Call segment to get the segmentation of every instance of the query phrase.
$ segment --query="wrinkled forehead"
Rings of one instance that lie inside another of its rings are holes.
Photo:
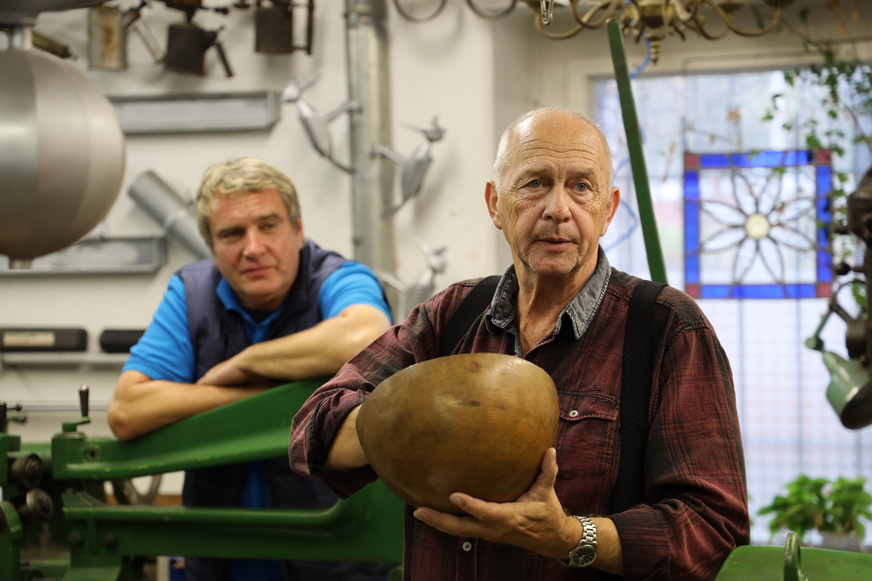
[[[601,132],[590,122],[577,116],[555,113],[547,115],[534,116],[521,122],[517,125],[508,145],[507,157],[509,173],[528,173],[537,169],[542,172],[547,167],[561,167],[574,173],[580,171],[597,178],[598,185],[607,187],[610,180],[610,158],[605,140]]]
[[[564,151],[580,150],[605,155],[605,147],[604,136],[591,122],[576,116],[559,112],[551,112],[530,117],[518,124],[515,131],[514,146],[518,153],[543,147]]]

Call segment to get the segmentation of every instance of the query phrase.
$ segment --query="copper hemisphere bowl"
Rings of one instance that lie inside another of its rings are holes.
[[[463,492],[477,498],[495,502],[511,502],[527,491],[538,475],[543,455],[555,442],[558,427],[559,411],[556,388],[548,373],[534,364],[514,356],[494,353],[472,353],[442,357],[418,363],[395,374],[379,384],[361,407],[356,423],[361,445],[372,468],[390,489],[407,503],[416,507],[427,507],[453,514],[464,514],[447,499],[452,492]]]

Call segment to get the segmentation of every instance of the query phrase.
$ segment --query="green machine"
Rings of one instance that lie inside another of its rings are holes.
[[[401,563],[403,503],[378,480],[327,510],[297,509],[197,508],[140,504],[107,504],[104,488],[106,482],[209,466],[287,456],[291,417],[321,381],[313,380],[292,383],[190,418],[129,442],[87,436],[76,429],[87,422],[87,391],[81,390],[82,418],[65,423],[49,444],[27,445],[6,430],[7,407],[2,403],[0,483],[4,495],[0,504],[0,580],[23,581],[54,578],[69,581],[118,581],[141,578],[147,558],[162,555],[181,555]]]

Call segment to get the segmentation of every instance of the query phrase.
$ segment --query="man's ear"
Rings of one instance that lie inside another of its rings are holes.
[[[495,185],[492,181],[487,181],[485,189],[485,198],[489,213],[495,226],[499,229],[502,229],[501,220],[499,215],[498,206],[499,197]]]
[[[612,187],[610,191],[608,203],[609,204],[606,209],[606,218],[603,224],[600,236],[604,236],[608,230],[609,226],[615,215],[620,203],[620,192],[618,187]]]

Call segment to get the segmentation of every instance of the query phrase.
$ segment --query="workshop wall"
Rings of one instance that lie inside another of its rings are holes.
[[[536,105],[553,104],[591,111],[591,80],[613,74],[605,30],[589,31],[565,41],[546,40],[533,29],[534,12],[521,5],[506,18],[490,21],[478,17],[461,2],[450,2],[438,18],[421,24],[402,19],[388,1],[390,72],[394,149],[406,155],[421,142],[421,134],[403,125],[423,125],[436,116],[446,136],[432,147],[433,161],[422,192],[394,215],[398,277],[410,283],[427,267],[416,238],[433,248],[446,247],[447,269],[437,277],[437,289],[454,281],[502,271],[510,261],[502,235],[492,227],[482,198],[500,131],[517,115]],[[233,9],[226,15],[203,11],[196,21],[206,29],[223,29],[219,35],[235,75],[227,77],[214,51],[207,52],[205,76],[167,72],[155,61],[137,36],[128,37],[128,70],[105,71],[89,69],[86,10],[41,14],[35,30],[68,45],[77,58],[73,61],[108,97],[280,90],[292,79],[303,80],[317,73],[320,79],[304,95],[321,113],[335,109],[347,96],[344,1],[317,2],[313,54],[269,55],[254,52],[254,10]],[[127,136],[124,184],[112,211],[93,234],[109,238],[125,236],[164,236],[162,228],[128,197],[128,186],[145,171],[153,170],[181,194],[191,199],[204,169],[213,162],[240,156],[260,156],[289,173],[300,192],[306,234],[324,246],[351,255],[350,178],[316,153],[306,137],[294,104],[283,104],[280,121],[269,130]],[[99,353],[98,336],[106,328],[145,328],[173,272],[196,256],[169,236],[167,264],[149,274],[20,276],[0,276],[0,327],[83,327],[90,333],[89,351]],[[83,364],[13,363],[0,359],[0,399],[32,407],[27,424],[12,424],[10,429],[28,440],[46,440],[75,414],[76,392],[80,384],[90,385],[94,410],[87,433],[106,434],[105,411],[121,362],[90,361]],[[732,35],[714,43],[692,38],[668,38],[663,44],[661,63],[646,73],[786,66],[807,58],[793,36],[773,34],[754,40]],[[142,20],[162,44],[169,24],[183,20],[182,14],[154,1],[143,12]],[[340,160],[347,154],[347,124],[342,117],[330,126]],[[631,69],[644,60],[644,47],[625,41]],[[836,35],[836,23],[821,21],[821,36]],[[139,2],[118,2],[127,8]],[[228,2],[205,2],[210,7]]]
[[[395,214],[398,277],[409,283],[427,267],[416,238],[433,248],[446,247],[447,268],[437,284],[497,271],[495,248],[499,240],[488,220],[482,194],[495,147],[493,123],[492,42],[494,25],[456,6],[427,27],[404,22],[391,15],[390,63],[395,151],[407,155],[423,141],[421,134],[403,125],[424,125],[436,117],[448,133],[433,149],[433,162],[421,195]],[[220,37],[234,74],[228,78],[214,50],[207,51],[205,76],[168,72],[155,62],[138,36],[128,36],[128,69],[119,71],[89,69],[87,10],[41,14],[35,30],[68,46],[77,57],[73,62],[108,96],[143,97],[168,94],[208,94],[268,90],[281,91],[290,79],[303,80],[319,74],[316,84],[306,91],[305,99],[323,114],[335,108],[348,98],[343,2],[319,2],[316,7],[312,56],[301,50],[287,56],[255,53],[253,10],[233,10],[227,15],[200,11],[194,20],[205,29],[223,28]],[[92,236],[164,236],[163,228],[129,197],[128,188],[145,170],[154,171],[182,196],[192,199],[204,169],[214,162],[241,156],[260,156],[290,174],[300,194],[306,234],[324,246],[351,256],[350,178],[317,153],[306,137],[294,104],[282,104],[280,121],[268,131],[128,135],[124,185],[110,213]],[[174,270],[197,257],[169,236],[167,264],[151,274],[16,276],[0,277],[0,325],[8,327],[84,327],[90,334],[89,351],[99,352],[98,335],[106,328],[145,328]],[[27,425],[13,424],[11,429],[30,439],[50,436],[73,411],[79,384],[90,385],[93,423],[85,430],[95,434],[108,433],[104,412],[121,363],[56,364],[41,358],[38,364],[1,363],[0,398],[30,408]],[[142,21],[163,45],[168,24],[184,20],[182,14],[156,1],[143,10]],[[343,115],[330,125],[339,160],[348,159],[347,120]]]

